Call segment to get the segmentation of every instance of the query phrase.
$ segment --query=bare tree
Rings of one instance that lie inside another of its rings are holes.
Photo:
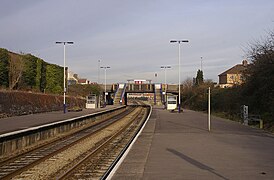
[[[16,54],[10,53],[11,59],[10,57],[9,70],[9,89],[14,89],[20,80],[22,76],[24,67],[24,64],[22,56]]]
[[[187,91],[192,89],[193,85],[193,78],[192,80],[189,76],[185,81],[182,82],[183,88],[183,90],[187,90]]]

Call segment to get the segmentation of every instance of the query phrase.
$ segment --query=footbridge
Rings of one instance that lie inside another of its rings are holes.
[[[107,93],[107,103],[116,105],[120,104],[122,105],[127,104],[128,98],[131,97],[136,97],[136,95],[141,94],[147,98],[151,98],[155,105],[162,105],[164,101],[166,93],[167,94],[178,94],[178,85],[170,84],[155,83],[151,83],[151,81],[147,80],[128,80],[128,82],[126,83],[120,83],[108,85],[106,87],[106,93],[104,90],[104,94]],[[105,89],[104,85],[102,85],[102,89]]]

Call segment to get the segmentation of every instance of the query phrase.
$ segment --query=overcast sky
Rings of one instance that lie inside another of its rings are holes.
[[[249,43],[260,39],[265,36],[267,32],[274,29],[274,0],[268,0],[134,0],[9,0],[1,0],[0,13],[0,47],[16,52],[30,53],[43,59],[48,62],[63,66],[63,45],[55,45],[55,41],[74,41],[75,44],[66,46],[67,65],[71,71],[78,73],[80,77],[87,78],[93,82],[98,82],[98,59],[101,66],[111,66],[107,71],[107,78],[109,83],[124,82],[128,79],[149,79],[155,82],[164,82],[164,71],[159,68],[163,65],[169,65],[173,68],[167,71],[167,83],[178,83],[178,44],[170,44],[169,41],[173,39],[186,39],[190,41],[181,45],[181,79],[183,80],[189,77],[195,77],[201,63],[201,55],[203,59],[204,78],[218,81],[218,74],[239,63],[246,57],[245,51]],[[104,71],[100,69],[100,81],[104,83]],[[155,73],[159,74],[156,78]]]

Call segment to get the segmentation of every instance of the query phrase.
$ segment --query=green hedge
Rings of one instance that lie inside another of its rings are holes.
[[[63,67],[56,65],[48,63],[41,59],[30,54],[15,54],[15,56],[20,56],[23,60],[23,69],[22,76],[19,81],[17,85],[15,86],[15,90],[28,90],[40,92],[47,92],[52,93],[59,94],[63,92]],[[5,88],[9,88],[9,77],[10,69],[9,65],[11,60],[11,54],[8,50],[0,48],[0,87]]]
[[[0,87],[7,88],[9,84],[9,61],[10,57],[7,50],[5,49],[0,48]]]

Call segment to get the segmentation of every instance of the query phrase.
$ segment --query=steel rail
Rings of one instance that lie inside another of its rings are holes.
[[[134,114],[134,116],[123,128],[118,131],[113,135],[106,140],[104,140],[106,141],[88,154],[86,156],[71,167],[61,175],[55,179],[61,180],[66,179],[73,177],[73,174],[79,170],[84,164],[90,161],[91,161],[91,159],[95,157],[100,153],[108,146],[120,135],[128,129],[132,124],[139,116],[142,113],[138,113],[144,110],[144,108],[141,108],[139,112]],[[104,174],[103,172],[102,177]],[[112,151],[114,151],[113,148]]]
[[[131,112],[132,112],[134,108],[131,108],[126,111],[119,114],[111,118],[111,122],[106,120],[99,123],[94,126],[91,126],[81,130],[68,136],[67,138],[63,139],[59,139],[55,141],[54,142],[43,146],[24,154],[23,156],[28,156],[31,157],[31,153],[35,153],[34,157],[30,158],[25,158],[25,161],[29,160],[30,159],[30,162],[22,162],[21,163],[20,158],[22,158],[22,155],[16,158],[15,159],[14,157],[12,162],[9,161],[1,165],[0,167],[3,168],[11,170],[8,174],[0,176],[0,179],[10,179],[15,176],[18,175],[24,171],[33,167],[43,161],[65,150],[99,131],[109,126],[117,121],[122,117],[120,116],[125,116]],[[36,153],[34,152],[40,151],[42,150],[47,154],[45,155],[40,155],[35,154]],[[49,148],[49,145],[58,146],[56,150],[51,146]],[[18,164],[18,168],[13,169],[16,165],[17,164]],[[73,141],[68,143],[67,145],[67,141],[69,141],[72,139]],[[93,131],[91,132],[87,132],[88,130]],[[94,128],[98,128],[96,129],[94,131]],[[79,135],[82,134],[82,137]],[[73,138],[77,138],[75,139],[73,140]],[[7,164],[11,164],[10,166]],[[50,152],[45,152],[48,151]]]
[[[115,159],[111,165],[101,178],[101,179],[105,180],[106,179],[111,179],[111,178],[122,162],[125,157],[128,153],[131,148],[137,139],[144,128],[147,122],[151,115],[152,111],[152,107],[147,105],[143,103],[140,104],[150,107],[147,109],[149,109],[147,113],[148,113],[145,120],[142,124],[138,129],[134,135],[135,136],[132,136],[130,140],[119,154],[116,159]]]

